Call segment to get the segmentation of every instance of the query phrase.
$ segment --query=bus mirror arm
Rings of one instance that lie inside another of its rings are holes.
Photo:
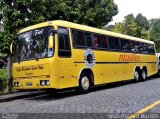
[[[10,47],[10,51],[11,55],[13,52],[12,48],[13,50],[13,44],[11,42]]]
[[[50,35],[48,41],[49,39],[48,44],[48,48],[53,48],[53,37],[54,36]]]

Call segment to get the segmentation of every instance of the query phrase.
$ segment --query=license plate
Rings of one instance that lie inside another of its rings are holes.
[[[32,86],[32,82],[28,82],[27,81],[26,86]]]

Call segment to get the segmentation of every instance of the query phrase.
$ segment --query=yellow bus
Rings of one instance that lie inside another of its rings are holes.
[[[157,73],[156,57],[155,52],[155,46],[154,42],[125,35],[111,32],[87,26],[60,20],[51,21],[42,23],[32,26],[25,28],[19,32],[18,37],[16,53],[16,59],[13,65],[13,74],[14,80],[13,84],[16,89],[63,89],[67,88],[76,87],[83,93],[89,92],[92,86],[114,82],[129,80],[134,80],[135,82],[142,81],[146,80],[148,76],[150,76]]]

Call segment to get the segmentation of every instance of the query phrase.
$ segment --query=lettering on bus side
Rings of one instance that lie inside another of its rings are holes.
[[[129,54],[120,54],[119,59],[120,62],[139,62],[140,60],[140,56],[135,54],[127,55]]]
[[[33,66],[23,67],[16,68],[16,71],[19,72],[24,71],[28,71],[39,70],[40,68],[40,70],[44,69],[44,65],[37,65]]]

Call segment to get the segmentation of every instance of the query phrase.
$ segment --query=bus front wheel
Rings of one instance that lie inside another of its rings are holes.
[[[79,87],[78,88],[80,89],[78,89],[80,93],[81,93],[85,94],[89,92],[91,87],[91,84],[89,76],[84,73],[82,73],[80,77],[79,83]]]
[[[158,70],[157,77],[160,77],[160,70]]]

